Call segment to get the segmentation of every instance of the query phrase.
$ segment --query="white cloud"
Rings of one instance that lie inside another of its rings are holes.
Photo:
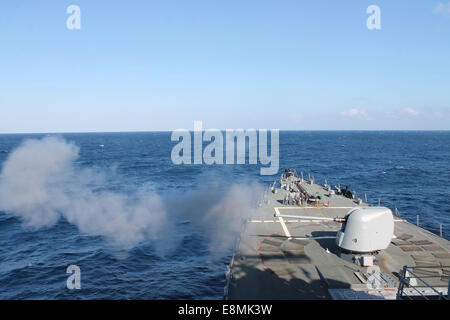
[[[434,12],[434,13],[441,14],[446,14],[450,15],[450,2],[449,2],[445,4],[441,2],[435,7]]]
[[[370,118],[365,110],[363,110],[356,108],[351,108],[353,109],[346,110],[341,113],[343,116],[350,117],[358,117],[366,119],[370,119]]]
[[[408,107],[403,110],[403,111],[410,115],[415,116],[419,115],[420,113],[420,111],[416,109],[410,108],[412,107]]]
[[[341,113],[344,115],[349,116],[354,116],[359,114],[359,110],[356,108],[352,108],[354,109],[347,110]]]

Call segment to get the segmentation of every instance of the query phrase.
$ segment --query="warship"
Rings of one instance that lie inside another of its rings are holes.
[[[264,195],[253,217],[245,220],[231,260],[227,267],[224,300],[309,300],[313,299],[352,300],[372,300],[434,299],[448,300],[450,265],[450,241],[401,218],[396,209],[392,212],[389,208],[379,205],[372,205],[358,197],[349,187],[331,186],[326,182],[322,185],[316,183],[310,174],[307,178],[297,174],[296,170],[286,169],[279,180],[274,182]]]

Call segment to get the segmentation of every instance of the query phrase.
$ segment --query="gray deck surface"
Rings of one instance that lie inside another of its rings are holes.
[[[337,247],[334,239],[295,239],[295,237],[334,237],[341,227],[341,223],[312,221],[293,218],[283,218],[288,229],[294,239],[287,238],[279,221],[274,215],[276,208],[282,214],[287,214],[317,217],[343,217],[350,208],[358,206],[355,200],[340,196],[328,197],[328,193],[323,186],[304,182],[300,184],[310,195],[319,192],[324,196],[319,206],[282,205],[287,190],[277,189],[277,193],[269,192],[267,199],[260,207],[257,215],[246,224],[240,238],[230,267],[231,275],[229,280],[226,298],[231,299],[383,299],[395,299],[398,283],[398,275],[403,266],[450,266],[449,241],[395,216],[395,235],[389,247],[380,253],[380,259],[375,262],[383,273],[390,275],[396,281],[394,286],[377,290],[371,289],[358,278],[355,272],[366,272],[367,268],[356,265],[337,256]],[[434,269],[417,269],[418,276],[432,275],[437,277],[428,279],[430,285],[446,290],[448,283],[448,267]]]

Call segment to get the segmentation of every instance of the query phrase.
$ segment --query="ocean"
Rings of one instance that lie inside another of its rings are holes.
[[[171,132],[135,133],[17,134],[0,135],[0,247],[0,299],[221,299],[225,282],[226,263],[230,261],[241,218],[246,216],[262,191],[280,176],[260,176],[260,165],[173,165],[170,154],[176,142],[171,142]],[[401,217],[415,223],[418,215],[420,226],[438,235],[441,224],[444,238],[450,239],[450,132],[334,131],[280,131],[280,172],[287,167],[313,176],[318,183],[349,185],[362,199],[367,196],[369,203],[398,208]],[[65,283],[70,275],[66,271],[71,264],[81,269],[81,290],[68,290]]]

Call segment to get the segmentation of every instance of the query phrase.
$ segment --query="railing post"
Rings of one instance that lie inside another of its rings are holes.
[[[400,274],[399,285],[397,292],[397,296],[396,298],[397,300],[401,300],[403,295],[403,289],[405,281],[405,278],[407,266],[404,266]]]
[[[417,223],[416,223],[418,227],[419,225],[419,215],[417,215]]]
[[[450,278],[449,276],[449,280],[447,294],[447,300],[450,300]]]
[[[440,237],[442,238],[443,237],[442,224],[440,224]],[[450,284],[450,281],[449,282]]]

